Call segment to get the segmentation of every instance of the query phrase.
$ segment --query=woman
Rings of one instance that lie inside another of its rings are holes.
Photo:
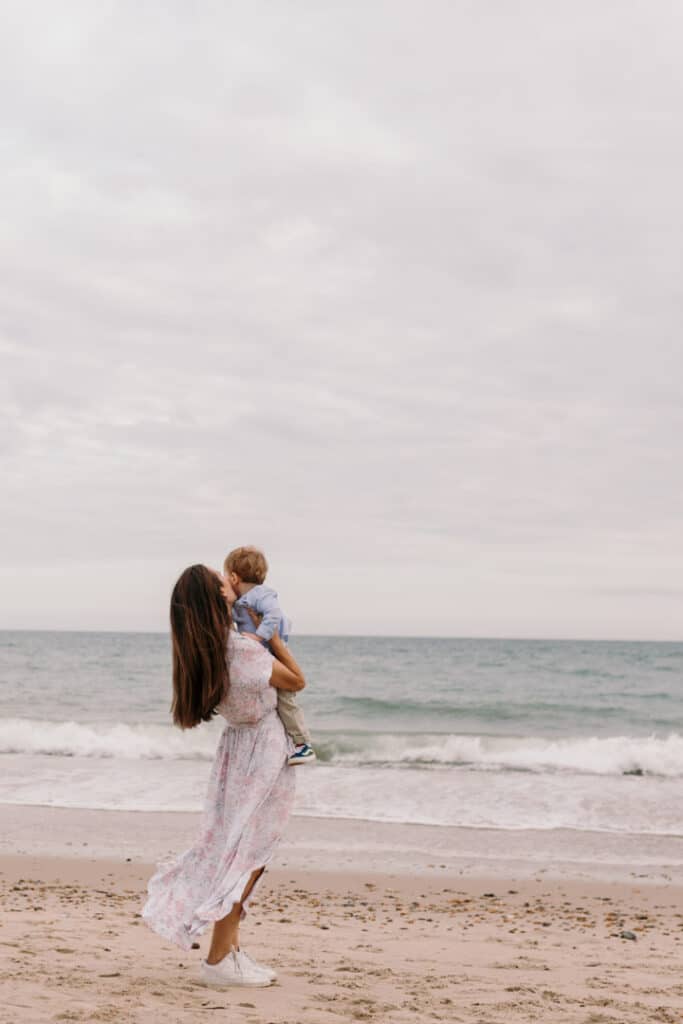
[[[150,881],[143,917],[157,933],[185,948],[212,922],[213,932],[207,960],[201,964],[201,978],[208,984],[265,986],[275,981],[275,972],[251,959],[239,946],[239,924],[253,890],[285,828],[294,798],[294,770],[287,766],[290,743],[276,712],[276,689],[299,691],[306,682],[293,656],[277,636],[271,642],[272,655],[254,638],[233,631],[230,610],[235,596],[218,574],[200,564],[188,568],[180,577],[170,598],[173,659],[173,720],[181,728],[191,728],[219,713],[228,720],[219,742],[211,774],[201,831],[197,843],[174,863],[159,870]]]

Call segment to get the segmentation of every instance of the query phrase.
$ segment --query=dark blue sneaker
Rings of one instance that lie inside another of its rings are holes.
[[[311,746],[305,743],[296,746],[293,754],[288,759],[288,764],[294,766],[302,764],[314,762],[316,760],[316,756],[315,752]]]

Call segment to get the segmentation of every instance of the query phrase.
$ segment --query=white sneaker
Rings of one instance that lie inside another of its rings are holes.
[[[277,980],[277,974],[274,969],[257,961],[253,958],[244,950],[240,950],[237,955],[247,960],[251,966],[257,970],[262,972],[273,982]]]
[[[203,982],[208,985],[223,987],[229,986],[266,987],[272,984],[272,978],[262,969],[245,957],[241,951],[233,950],[216,964],[212,965],[202,960],[200,967],[200,977]]]

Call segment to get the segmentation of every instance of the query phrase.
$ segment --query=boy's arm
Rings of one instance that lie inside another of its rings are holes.
[[[265,594],[255,602],[254,609],[258,614],[262,615],[261,623],[255,631],[255,635],[260,639],[269,642],[274,634],[278,632],[282,614],[276,594],[273,592]]]

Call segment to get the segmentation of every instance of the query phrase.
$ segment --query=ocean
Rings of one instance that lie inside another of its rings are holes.
[[[314,736],[320,763],[298,768],[296,814],[503,830],[560,828],[683,836],[683,644],[665,643],[301,636],[292,639],[292,648],[309,681],[300,699]],[[170,724],[170,647],[167,635],[124,633],[0,632],[0,802],[102,809],[200,811],[209,767],[222,725],[220,718],[184,734]]]

